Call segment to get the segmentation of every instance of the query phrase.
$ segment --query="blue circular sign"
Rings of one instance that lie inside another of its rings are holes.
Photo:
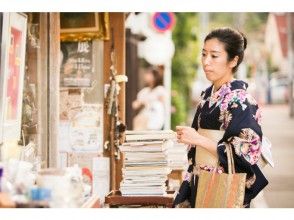
[[[156,14],[155,12],[152,18],[152,23],[155,29],[160,32],[164,32],[172,29],[175,23],[175,17],[174,13],[170,12],[157,12]]]

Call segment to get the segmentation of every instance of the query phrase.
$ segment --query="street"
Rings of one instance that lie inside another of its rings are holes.
[[[293,161],[294,155],[294,118],[289,118],[289,107],[286,105],[267,105],[262,107],[262,122],[263,134],[267,136],[272,143],[272,152],[275,164],[274,168],[269,166],[265,167],[263,171],[269,182],[269,184],[261,195],[256,198],[252,205],[254,207],[285,208],[294,208],[294,165]]]

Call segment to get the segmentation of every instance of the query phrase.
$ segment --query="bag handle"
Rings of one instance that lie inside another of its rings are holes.
[[[234,160],[232,152],[232,149],[230,145],[228,144],[226,144],[226,152],[227,156],[228,168],[228,173],[230,174],[234,174],[235,172],[235,167]]]

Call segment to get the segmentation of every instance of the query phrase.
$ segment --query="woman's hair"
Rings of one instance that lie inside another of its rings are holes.
[[[245,36],[242,32],[234,30],[230,28],[220,28],[212,31],[207,35],[204,41],[205,42],[208,40],[216,38],[218,40],[223,43],[226,51],[228,55],[228,61],[234,60],[235,56],[238,56],[238,60],[237,65],[233,68],[233,72],[236,72],[239,65],[242,61],[244,56],[244,52],[247,46],[247,40]]]
[[[154,78],[154,83],[153,88],[154,88],[160,85],[163,85],[163,79],[162,75],[157,69],[153,67],[154,68],[150,68],[149,67],[148,72],[152,73],[152,74]]]

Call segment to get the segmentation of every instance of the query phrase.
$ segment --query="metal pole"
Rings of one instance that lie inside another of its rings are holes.
[[[171,60],[167,60],[164,66],[164,87],[166,88],[167,94],[165,101],[165,113],[166,111],[165,118],[164,129],[167,130],[171,129],[171,77],[172,73],[171,68]]]
[[[209,31],[209,13],[205,12],[201,12],[200,14],[199,12],[199,26],[200,24],[199,33],[199,37],[201,48],[203,45],[206,34],[207,35]],[[197,73],[197,80],[199,80],[204,83],[207,82],[204,72],[201,66],[202,65],[199,65]],[[203,50],[200,50],[199,55],[199,63],[201,63],[202,51]]]
[[[288,53],[288,71],[290,79],[289,92],[289,101],[290,113],[290,117],[294,117],[294,93],[293,82],[294,78],[293,57],[293,49],[292,34],[293,36],[292,29],[292,13],[287,13],[287,35]]]

